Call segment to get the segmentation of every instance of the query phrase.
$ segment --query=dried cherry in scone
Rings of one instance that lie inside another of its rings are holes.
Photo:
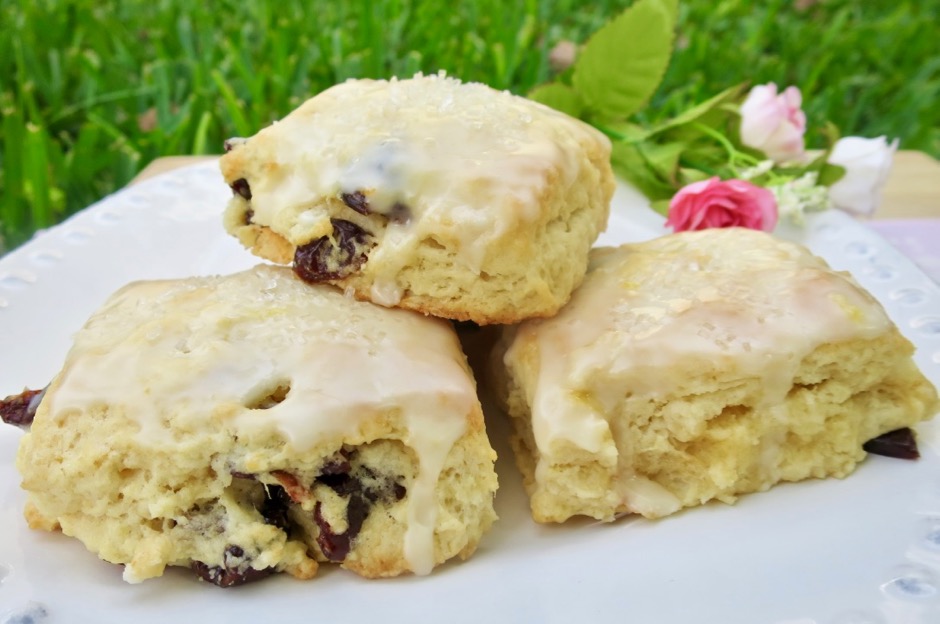
[[[204,580],[224,588],[236,586],[262,579],[276,572],[275,568],[256,569],[251,567],[243,549],[236,545],[228,545],[223,554],[223,566],[210,566],[202,562],[196,561],[192,562],[191,567],[198,576]]]
[[[288,472],[280,470],[271,471],[271,474],[280,484],[292,501],[297,503],[301,503],[309,497],[309,490],[303,485],[299,481],[296,476]]]
[[[237,137],[233,137],[228,139],[224,140],[223,144],[224,152],[227,153],[240,146],[247,142],[247,138]]]
[[[274,526],[289,534],[290,522],[288,512],[292,500],[283,487],[272,485],[268,485],[265,489],[265,499],[259,511],[267,524]]]
[[[294,272],[305,281],[315,283],[342,278],[356,271],[366,260],[368,251],[372,245],[372,236],[357,225],[349,221],[338,219],[332,219],[333,231],[332,237],[322,237],[296,249],[293,265]]]
[[[245,178],[239,178],[233,182],[230,186],[234,194],[240,195],[242,197],[247,200],[252,200],[252,194],[250,186],[248,182]]]
[[[352,535],[351,527],[342,533],[334,533],[331,526],[323,517],[321,510],[321,503],[318,501],[315,506],[314,511],[314,519],[319,529],[316,539],[317,544],[323,554],[329,561],[336,562],[340,562],[344,561],[351,547],[351,542],[355,535]]]
[[[905,427],[885,433],[864,443],[863,448],[867,453],[902,459],[918,459],[920,456],[914,432],[909,428]]]
[[[368,199],[362,191],[355,191],[350,193],[342,193],[340,197],[344,204],[356,212],[366,216],[374,213]],[[408,206],[400,202],[395,202],[387,212],[380,213],[387,217],[392,222],[402,224],[408,223],[411,218],[411,211]]]
[[[380,477],[374,470],[364,465],[353,466],[349,461],[339,462],[332,461],[325,464],[320,475],[316,478],[316,482],[328,487],[338,495],[347,499],[346,513],[347,529],[341,533],[334,532],[332,527],[322,515],[320,502],[316,502],[313,518],[320,530],[316,540],[322,552],[330,561],[339,562],[344,561],[372,508],[377,503],[399,501],[405,497],[407,490],[400,482],[398,477],[384,475]]]
[[[323,517],[321,511],[321,502],[317,502],[314,511],[314,519],[320,529],[316,540],[322,552],[327,559],[334,562],[341,562],[345,560],[351,548],[353,542],[360,532],[364,522],[368,516],[373,503],[362,493],[357,491],[350,495],[346,510],[347,528],[343,533],[335,533],[330,525]]]
[[[360,191],[355,191],[351,193],[342,193],[341,196],[342,201],[350,208],[360,214],[365,215],[369,215],[371,211],[369,203],[365,195]]]
[[[0,418],[5,423],[21,427],[27,427],[31,425],[37,409],[45,392],[45,388],[38,390],[32,390],[26,389],[21,393],[17,395],[12,395],[0,400]]]
[[[322,475],[317,478],[317,482],[324,484],[340,496],[348,496],[352,493],[360,488],[360,483],[354,478],[347,473],[334,472]]]
[[[336,475],[349,473],[351,469],[351,465],[347,456],[339,455],[339,457],[326,461],[320,469],[320,475]]]

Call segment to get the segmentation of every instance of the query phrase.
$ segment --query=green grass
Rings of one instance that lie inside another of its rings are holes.
[[[191,2],[187,0],[118,1],[0,0],[0,236],[0,253],[128,182],[146,163],[162,155],[218,152],[225,136],[249,135],[325,87],[350,77],[384,77],[445,69],[453,75],[522,93],[549,77],[548,52],[561,39],[582,41],[630,0],[553,0],[442,2],[435,0],[312,0]],[[940,47],[936,42],[940,0],[897,2],[885,0],[819,2],[801,11],[794,0],[689,0],[681,8],[678,47],[663,86],[644,115],[648,121],[669,114],[737,82],[772,82],[801,85],[811,123],[833,120],[845,134],[900,136],[903,148],[940,152]]]

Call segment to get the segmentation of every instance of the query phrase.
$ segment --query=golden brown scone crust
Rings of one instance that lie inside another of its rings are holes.
[[[73,535],[104,560],[125,565],[125,579],[134,582],[163,574],[165,566],[193,566],[207,581],[284,571],[299,578],[313,578],[320,562],[333,561],[367,578],[426,572],[452,557],[469,557],[494,520],[495,454],[488,443],[474,381],[451,325],[444,321],[355,301],[330,286],[304,284],[287,268],[264,265],[230,276],[131,284],[114,295],[77,335],[64,366],[43,397],[30,432],[23,439],[16,461],[29,497],[26,512],[30,527]]]
[[[898,331],[878,303],[846,274],[833,271],[806,249],[759,232],[735,229],[675,234],[644,243],[594,250],[588,277],[556,318],[530,321],[505,329],[493,359],[496,384],[515,426],[513,446],[537,522],[560,522],[579,514],[609,521],[622,512],[658,517],[715,499],[730,503],[740,494],[765,490],[778,482],[848,475],[865,456],[862,446],[869,439],[932,417],[938,408],[937,393],[912,360],[913,346]]]
[[[224,178],[237,191],[225,214],[225,228],[254,253],[276,263],[292,263],[297,250],[324,238],[331,249],[326,280],[352,292],[357,298],[456,320],[470,320],[480,324],[508,323],[555,314],[584,276],[589,249],[606,224],[615,181],[609,164],[610,142],[590,126],[526,99],[437,75],[390,81],[357,80],[338,85],[307,101],[290,115],[246,140],[237,141],[220,162]],[[357,243],[352,266],[337,221],[353,224],[366,240]]]

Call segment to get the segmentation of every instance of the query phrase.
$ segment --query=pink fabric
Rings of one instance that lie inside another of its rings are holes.
[[[911,260],[929,277],[940,285],[940,218],[934,219],[914,219],[880,220],[868,221],[866,225],[884,237],[888,242]]]

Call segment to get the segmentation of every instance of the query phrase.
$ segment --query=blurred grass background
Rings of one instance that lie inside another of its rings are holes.
[[[0,253],[127,183],[146,163],[162,155],[219,153],[224,137],[250,135],[322,89],[350,77],[380,77],[446,70],[452,75],[523,94],[550,76],[549,51],[561,40],[581,42],[609,18],[630,4],[630,0],[480,0],[446,3],[435,0],[311,0],[191,2],[187,0],[115,1],[85,0],[0,0]],[[681,7],[677,48],[662,88],[643,117],[650,121],[665,116],[740,82],[800,85],[811,126],[831,119],[845,134],[900,137],[904,149],[919,149],[940,157],[940,60],[940,0],[763,0],[685,0]]]

